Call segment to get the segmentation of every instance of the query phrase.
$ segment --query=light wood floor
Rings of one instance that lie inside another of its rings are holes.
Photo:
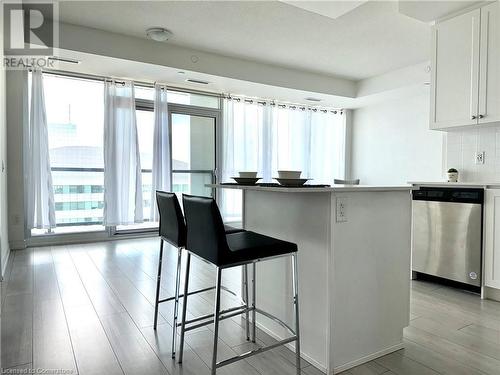
[[[160,325],[156,334],[152,328],[154,294],[159,239],[142,239],[93,244],[35,248],[12,253],[5,280],[2,284],[1,347],[1,368],[21,368],[66,369],[73,374],[161,374],[198,375],[209,374],[212,333],[210,326],[188,333],[184,364],[180,366],[171,359],[170,350],[172,304],[162,304]],[[500,303],[480,300],[477,295],[423,282],[413,282],[411,301],[411,324],[405,331],[405,349],[346,372],[345,375],[414,375],[439,374],[458,375],[500,374]],[[293,354],[284,347],[223,368],[218,373],[226,375],[294,375]],[[246,342],[240,318],[223,321],[220,332],[219,361],[246,350],[251,344]],[[215,276],[210,268],[201,262],[194,260],[192,284],[193,288],[211,285]],[[212,312],[212,293],[190,298],[189,311],[190,316]],[[173,292],[174,269],[171,265],[175,254],[167,248],[162,286],[164,294],[169,295]],[[304,361],[302,371],[304,375],[322,375],[313,367]],[[258,345],[274,341],[270,337],[258,331]],[[225,297],[222,304],[227,306],[233,301]]]

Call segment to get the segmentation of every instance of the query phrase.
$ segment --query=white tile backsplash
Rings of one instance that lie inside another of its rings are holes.
[[[459,171],[459,179],[463,182],[500,182],[500,126],[461,130],[448,132],[446,136],[446,169],[455,168]],[[476,164],[476,154],[485,151],[485,163],[481,165]]]

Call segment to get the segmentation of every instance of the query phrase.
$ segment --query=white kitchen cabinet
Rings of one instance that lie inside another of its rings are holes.
[[[430,128],[444,130],[451,128],[500,122],[500,2],[494,2],[482,7],[436,24],[433,29],[431,92],[431,111]]]
[[[479,101],[478,120],[480,124],[500,121],[500,2],[496,2],[481,8],[480,61]]]
[[[487,189],[485,193],[485,218],[484,222],[485,227],[484,252],[484,276],[485,286],[500,289],[500,189]]]
[[[437,24],[433,29],[431,92],[431,119],[430,123],[431,129],[443,129],[452,127],[472,125],[477,124],[478,101],[479,91],[479,59],[480,27],[481,9],[477,9]]]

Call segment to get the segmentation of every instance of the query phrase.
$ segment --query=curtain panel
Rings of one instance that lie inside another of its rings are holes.
[[[231,177],[238,176],[238,171],[257,171],[262,182],[273,182],[278,170],[302,170],[302,178],[309,178],[313,184],[333,184],[335,178],[345,178],[345,150],[346,132],[345,115],[341,111],[335,112],[294,108],[268,104],[264,105],[243,100],[225,99],[223,111],[222,172],[222,182],[232,182]],[[227,221],[240,220],[241,211],[241,198],[239,192],[222,189],[222,209]]]
[[[159,217],[156,200],[156,190],[171,191],[172,180],[172,175],[170,130],[167,97],[167,87],[163,85],[155,84],[154,89],[154,125],[153,148],[152,180],[150,221],[158,221]]]
[[[143,201],[140,158],[136,119],[134,88],[133,82],[128,81],[124,82],[106,81],[104,87],[104,225],[108,226],[127,225],[143,222]]]
[[[47,120],[45,102],[42,71],[38,70],[32,72],[31,95],[29,125],[27,133],[27,184],[27,224],[30,229],[50,229],[56,226],[54,197],[52,179],[49,150]]]

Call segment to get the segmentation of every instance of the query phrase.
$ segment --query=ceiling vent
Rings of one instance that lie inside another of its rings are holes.
[[[186,83],[187,82],[198,84],[207,85],[210,83],[208,81],[204,81],[195,79],[186,79]]]

